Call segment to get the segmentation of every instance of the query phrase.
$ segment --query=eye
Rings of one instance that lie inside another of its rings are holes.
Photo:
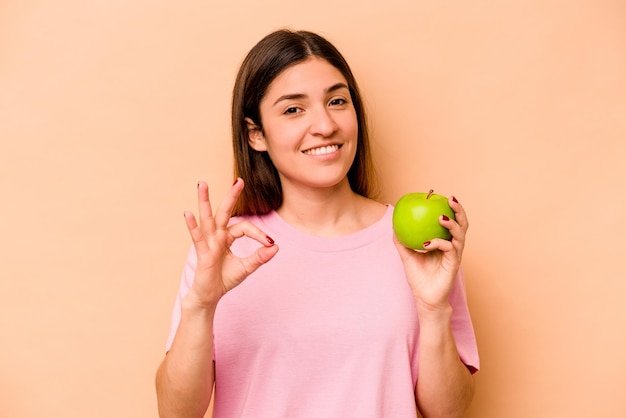
[[[283,113],[287,115],[297,114],[297,113],[301,112],[301,109],[297,107],[293,106],[285,109],[285,110]]]
[[[339,106],[344,105],[348,103],[344,98],[334,98],[336,99],[332,99],[329,103],[329,106]]]

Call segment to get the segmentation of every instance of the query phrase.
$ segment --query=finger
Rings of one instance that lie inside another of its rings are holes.
[[[398,240],[396,235],[394,233],[393,239],[394,243],[397,248],[401,258],[403,261],[413,256],[416,252],[420,253],[424,253],[427,251],[423,250],[417,250],[411,249],[407,247]]]
[[[455,271],[461,263],[462,255],[462,248],[460,251],[453,243],[453,242],[442,239],[434,239],[423,244],[428,252],[435,252],[441,255],[441,267],[449,271]]]
[[[437,238],[426,242],[423,244],[425,249],[430,252],[430,251],[439,250],[445,253],[447,253],[455,257],[456,257],[457,252],[452,242],[447,240]]]
[[[244,182],[242,178],[237,178],[233,184],[231,188],[227,193],[217,209],[215,216],[215,223],[218,228],[226,228],[231,217],[234,206],[242,191],[244,187]]]
[[[201,227],[210,233],[215,230],[215,223],[213,218],[213,214],[209,196],[208,186],[206,182],[202,181],[199,181],[197,186],[198,202],[199,220]]]
[[[244,268],[246,275],[249,275],[255,271],[261,266],[269,261],[275,256],[279,249],[277,245],[273,245],[271,246],[263,246],[257,249],[254,253],[249,256],[241,258],[240,259],[241,264]]]
[[[455,213],[455,217],[457,222],[461,227],[466,232],[469,226],[469,222],[465,211],[463,207],[454,196],[449,196],[448,203]]]
[[[462,245],[465,241],[466,232],[457,221],[449,218],[445,215],[441,215],[439,218],[440,225],[446,228],[450,231],[451,235],[451,241],[456,241]]]
[[[269,247],[274,245],[274,240],[270,237],[263,231],[253,224],[247,221],[244,221],[234,224],[229,227],[229,232],[233,238],[237,239],[246,236],[255,240],[264,246]]]
[[[208,249],[204,234],[199,226],[195,217],[193,213],[187,211],[184,212],[184,216],[187,228],[190,234],[192,241],[197,253],[202,253],[202,251]]]

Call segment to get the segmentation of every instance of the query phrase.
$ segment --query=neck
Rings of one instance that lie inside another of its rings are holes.
[[[283,188],[283,203],[277,212],[284,220],[296,228],[313,235],[322,236],[339,236],[349,234],[360,230],[370,225],[381,217],[385,209],[384,205],[354,193],[351,189],[347,179],[337,185],[329,188],[292,188],[288,186]]]

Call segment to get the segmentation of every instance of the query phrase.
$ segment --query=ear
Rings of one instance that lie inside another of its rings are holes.
[[[263,151],[267,151],[267,147],[263,133],[260,127],[251,120],[250,118],[246,117],[245,119],[247,126],[248,138],[248,142],[251,147],[255,150],[260,152]]]

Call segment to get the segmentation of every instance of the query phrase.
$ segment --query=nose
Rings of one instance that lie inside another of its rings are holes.
[[[309,129],[311,134],[320,136],[327,137],[331,135],[336,131],[338,127],[336,122],[333,117],[330,111],[324,106],[311,112],[310,128]]]

